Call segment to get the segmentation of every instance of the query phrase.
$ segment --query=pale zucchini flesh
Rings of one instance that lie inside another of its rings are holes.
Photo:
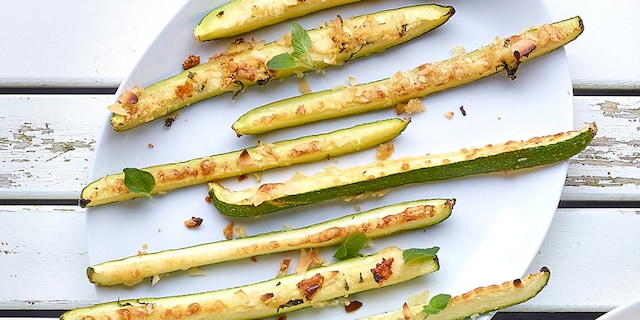
[[[199,41],[206,41],[235,36],[267,26],[329,8],[361,1],[363,0],[307,0],[303,1],[279,0],[274,1],[270,0],[235,0],[214,9],[204,17],[194,29],[194,36]]]
[[[222,179],[284,166],[318,161],[374,147],[391,140],[401,134],[410,122],[406,119],[392,118],[363,124],[322,134],[306,136],[294,139],[281,141],[273,143],[264,143],[254,147],[234,151],[222,154],[212,155],[183,162],[158,165],[141,169],[153,174],[156,183],[152,193],[158,194],[181,188],[206,183],[215,179]],[[81,207],[91,207],[116,202],[129,200],[146,196],[144,194],[132,192],[124,185],[124,173],[117,173],[108,175],[90,183],[82,190],[79,202]]]
[[[429,199],[401,203],[352,214],[332,220],[297,229],[262,234],[231,240],[208,243],[185,248],[138,255],[90,266],[87,270],[87,276],[91,282],[99,285],[108,286],[120,284],[133,285],[140,283],[145,278],[180,270],[227,261],[239,260],[262,255],[308,248],[316,248],[341,244],[353,233],[362,233],[368,238],[382,237],[393,233],[435,225],[448,218],[455,203],[455,199]]]
[[[446,60],[421,65],[411,70],[397,73],[386,79],[359,85],[349,86],[339,89],[334,88],[273,102],[249,111],[240,117],[232,126],[238,135],[259,134],[279,129],[386,108],[451,88],[461,86],[506,70],[510,77],[515,78],[515,73],[520,63],[542,56],[563,46],[577,38],[585,28],[579,16],[566,20],[531,28],[523,32],[503,39],[497,38],[493,43],[466,54],[459,55]]]
[[[123,93],[116,103],[108,107],[114,113],[109,121],[115,131],[124,131],[159,118],[200,101],[229,92],[237,93],[253,85],[265,85],[275,80],[310,71],[313,66],[300,66],[291,69],[269,70],[265,64],[275,55],[292,52],[290,33],[278,40],[265,44],[263,42],[236,40],[227,48],[226,52],[212,56],[207,62],[191,68],[169,78],[150,85],[144,88],[136,87]],[[348,61],[383,51],[391,47],[404,43],[422,35],[446,22],[455,12],[452,7],[429,4],[382,11],[344,19],[338,18],[308,31],[312,44],[309,53],[315,64],[315,70],[321,70],[331,66],[342,65]]]
[[[209,182],[209,194],[217,210],[225,215],[238,216],[262,215],[284,209],[328,200],[381,191],[407,184],[432,182],[474,175],[528,168],[550,164],[565,160],[578,153],[590,143],[597,131],[597,126],[593,123],[580,130],[576,130],[545,136],[532,138],[524,141],[514,141],[440,154],[431,154],[378,161],[365,165],[343,169],[329,168],[322,172],[308,176],[297,176],[287,181],[276,183],[266,183],[254,188],[236,191],[231,191],[218,182]]]
[[[402,310],[395,311],[359,319],[363,320],[460,320],[495,311],[511,306],[525,302],[535,297],[548,283],[550,276],[549,268],[543,267],[539,272],[530,274],[522,278],[500,284],[477,288],[457,296],[452,297],[448,304],[443,310],[436,314],[425,315],[422,311],[423,305],[409,305],[403,306]]]
[[[261,282],[228,289],[177,296],[154,298],[144,298],[115,301],[72,310],[64,313],[59,319],[64,320],[130,320],[134,318],[141,320],[157,320],[170,318],[183,320],[208,319],[256,319],[276,316],[313,306],[320,306],[321,303],[365,291],[400,283],[437,271],[439,267],[437,256],[415,260],[404,263],[403,250],[396,247],[387,247],[376,254],[344,260],[330,265],[308,270],[305,274],[292,274]],[[384,264],[390,272],[389,277],[381,277],[377,270],[377,264]],[[309,281],[319,284],[310,288],[299,285]]]

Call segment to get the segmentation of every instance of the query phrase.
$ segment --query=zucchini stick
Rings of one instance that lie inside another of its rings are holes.
[[[343,243],[351,234],[362,233],[368,238],[375,238],[402,231],[427,227],[439,223],[450,216],[455,199],[434,199],[408,202],[383,207],[364,212],[351,214],[344,217],[293,230],[267,233],[238,239],[214,242],[185,248],[133,256],[120,260],[110,261],[92,266],[87,269],[87,275],[90,281],[99,285],[108,286],[120,284],[133,285],[140,283],[144,279],[152,276],[199,266],[249,258],[255,256],[300,249],[324,247]]]
[[[363,124],[322,134],[300,137],[300,138],[259,145],[255,147],[199,158],[177,163],[163,164],[142,169],[153,174],[156,184],[151,194],[158,194],[180,188],[208,182],[215,179],[221,179],[273,168],[317,161],[377,146],[394,138],[401,134],[408,124],[410,120],[394,118]],[[124,172],[105,176],[89,184],[82,190],[79,205],[83,207],[90,207],[142,197],[144,194],[132,192],[124,185]]]
[[[290,180],[278,183],[266,183],[254,188],[236,191],[229,190],[218,182],[209,182],[209,193],[216,208],[223,214],[231,216],[256,216],[284,209],[327,200],[376,192],[382,192],[390,188],[407,184],[431,182],[473,175],[521,169],[545,165],[565,160],[581,151],[591,142],[597,131],[597,126],[593,123],[583,129],[534,138],[524,141],[510,141],[498,144],[492,144],[479,148],[471,148],[453,152],[406,157],[379,161],[364,165],[342,169],[330,167],[321,172],[308,176],[296,176]]]
[[[473,82],[505,70],[510,78],[515,79],[515,73],[520,63],[542,56],[561,47],[577,38],[584,29],[582,21],[578,16],[570,19],[529,29],[521,33],[502,39],[496,38],[492,44],[480,48],[472,52],[434,63],[427,63],[405,72],[398,72],[389,78],[359,85],[321,91],[278,101],[251,110],[239,118],[231,127],[238,135],[251,134],[258,134],[288,127],[298,126],[307,123],[351,115],[395,106],[413,99],[425,97],[434,93]]]
[[[424,306],[420,305],[409,305],[405,303],[401,310],[368,317],[359,320],[451,320],[473,318],[473,316],[487,313],[525,302],[536,296],[547,284],[550,277],[550,270],[546,267],[542,267],[539,272],[530,274],[522,278],[511,281],[501,283],[503,284],[480,287],[457,296],[452,297],[446,307],[438,313],[428,315],[422,312]]]
[[[195,66],[169,78],[155,83],[145,88],[137,87],[123,92],[114,104],[107,108],[113,112],[110,122],[115,131],[124,131],[169,114],[182,108],[200,101],[229,92],[239,93],[246,88],[257,84],[264,85],[274,80],[304,73],[313,69],[319,70],[382,51],[413,39],[445,23],[454,13],[454,8],[435,5],[419,5],[390,10],[344,19],[340,17],[307,32],[312,44],[308,51],[314,66],[302,65],[291,68],[279,70],[269,70],[265,64],[276,55],[292,52],[291,33],[288,33],[278,40],[267,44],[263,42],[236,40],[222,53],[213,56],[205,63]]]
[[[199,41],[205,41],[234,36],[287,20],[302,16],[325,9],[339,6],[363,0],[316,0],[294,1],[276,0],[278,1],[253,0],[249,1],[245,0],[235,0],[211,10],[200,22],[194,29],[194,36]]]
[[[276,316],[312,306],[320,306],[322,302],[328,301],[365,291],[400,283],[438,270],[439,266],[437,256],[426,257],[405,262],[402,249],[395,247],[387,247],[376,254],[344,260],[330,265],[308,270],[306,274],[292,274],[261,282],[238,287],[186,295],[157,298],[145,298],[115,301],[77,309],[66,312],[61,316],[60,320],[72,320],[91,319],[96,320],[165,319],[172,318],[185,320],[198,319],[256,319]]]

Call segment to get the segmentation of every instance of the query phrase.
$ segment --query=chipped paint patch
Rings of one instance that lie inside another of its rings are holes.
[[[565,187],[586,187],[584,186],[593,187],[621,187],[625,185],[640,185],[640,179],[634,178],[619,177],[605,176],[567,176],[565,180]]]
[[[621,108],[620,103],[609,101],[605,101],[597,104],[605,117],[610,117],[614,118],[627,119],[637,121],[640,119],[640,108]]]

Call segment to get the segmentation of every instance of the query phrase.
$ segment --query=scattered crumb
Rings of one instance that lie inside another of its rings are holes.
[[[247,175],[243,174],[241,176],[240,174],[237,178],[238,181],[242,181],[247,179],[248,177]]]
[[[453,118],[454,114],[454,112],[450,111],[449,111],[444,114],[445,118],[449,119],[449,120]]]
[[[357,83],[357,81],[355,77],[351,76],[349,76],[348,79],[349,84],[353,86],[355,86]]]
[[[249,259],[253,262],[257,262],[257,257],[254,256]]]
[[[461,105],[459,109],[462,115],[465,116],[467,115],[466,110],[465,110],[463,105]]]
[[[302,249],[300,252],[300,256],[298,264],[296,267],[295,273],[299,275],[304,273],[308,270],[313,267],[322,266],[323,262],[322,258],[318,254],[318,250],[315,248],[311,248],[309,249]]]
[[[361,209],[362,208],[358,205],[354,205],[353,207],[355,211],[360,211]]]
[[[169,127],[171,127],[177,118],[178,114],[177,110],[176,112],[171,113],[166,116],[164,126],[168,128]]]
[[[148,143],[147,146],[147,148],[151,149],[155,147],[154,146],[152,143]]]
[[[463,46],[455,46],[451,48],[452,54],[453,58],[454,57],[466,54],[466,48]]]
[[[246,235],[245,228],[242,226],[238,226],[234,228],[234,231],[235,237],[239,238],[243,238],[247,236]]]
[[[355,300],[354,301],[350,301],[346,304],[345,305],[345,310],[347,313],[351,313],[356,311],[362,307],[363,303],[359,301]]]
[[[157,232],[160,233],[161,231],[160,227],[159,229],[158,227]]]
[[[156,284],[160,281],[160,276],[158,274],[151,276],[151,285],[154,286]]]
[[[148,244],[147,243],[143,243],[142,245],[142,249],[147,250],[148,248]]]
[[[184,225],[189,229],[200,227],[203,221],[203,219],[198,217],[191,217],[193,218],[184,221]]]
[[[287,274],[291,261],[291,259],[283,259],[280,263],[279,270],[277,276],[278,277],[284,276]]]
[[[385,160],[389,158],[392,154],[395,149],[394,143],[390,142],[386,142],[379,145],[376,150],[376,159],[379,160]]]
[[[212,203],[212,198],[209,196],[205,196],[205,201],[208,203]]]
[[[147,253],[146,251],[142,250],[138,250],[137,255],[139,256],[146,255]]]
[[[298,85],[300,93],[305,94],[311,93],[312,92],[311,88],[306,79],[306,78],[303,77],[302,79],[301,77]]]
[[[189,55],[184,61],[182,65],[183,69],[186,70],[196,66],[200,64],[200,57],[195,55]]]
[[[223,234],[225,238],[225,239],[229,240],[233,239],[234,234],[233,230],[234,226],[234,222],[230,222],[228,225],[223,228]]]

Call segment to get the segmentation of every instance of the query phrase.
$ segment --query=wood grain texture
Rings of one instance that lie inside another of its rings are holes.
[[[551,269],[552,275],[549,285],[534,299],[524,304],[510,308],[509,311],[528,312],[600,312],[607,311],[622,303],[640,295],[640,274],[636,273],[640,261],[640,224],[640,209],[559,209],[539,253],[532,262],[528,272],[534,272],[544,265]],[[84,211],[74,206],[0,206],[0,265],[0,281],[3,285],[0,295],[0,309],[45,309],[63,310],[97,303],[93,287],[87,280],[84,274],[88,261],[84,224]],[[48,227],[52,225],[65,226],[64,230]],[[33,290],[34,286],[24,284],[37,284],[39,290]]]
[[[75,199],[86,184],[90,162],[101,127],[106,124],[106,105],[114,98],[110,95],[0,95],[0,105],[4,111],[0,116],[0,127],[5,128],[0,134],[0,199]],[[569,170],[561,200],[591,200],[608,201],[625,200],[629,201],[640,200],[638,189],[640,182],[640,141],[638,137],[640,130],[640,97],[576,97],[574,101],[574,128],[581,128],[587,123],[595,121],[599,127],[598,135],[590,146],[583,152],[571,159]]]
[[[169,18],[184,4],[187,0],[127,0],[107,1],[98,3],[75,0],[48,2],[33,0],[12,2],[12,10],[0,10],[0,29],[5,30],[21,30],[21,32],[8,32],[3,35],[3,43],[12,43],[11,50],[4,50],[0,62],[0,87],[117,87]],[[632,89],[640,87],[640,79],[637,75],[640,70],[640,60],[632,58],[640,55],[640,43],[624,36],[626,31],[636,30],[640,18],[637,14],[640,4],[634,0],[619,0],[609,5],[603,5],[597,1],[561,0],[546,0],[547,4],[557,20],[580,15],[585,23],[585,32],[566,48],[574,87],[584,89]],[[72,8],[66,11],[57,8]],[[147,14],[151,9],[154,14]],[[624,60],[624,67],[619,66]]]

